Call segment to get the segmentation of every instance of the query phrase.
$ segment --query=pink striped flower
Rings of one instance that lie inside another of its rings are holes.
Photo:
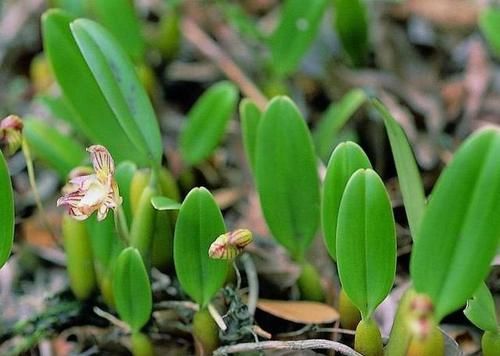
[[[21,147],[23,138],[22,137],[23,124],[22,119],[15,115],[10,115],[0,121],[0,143],[6,147],[6,155],[12,155]]]
[[[100,221],[106,218],[109,209],[115,209],[122,203],[122,199],[119,194],[118,186],[114,178],[114,162],[109,152],[104,146],[98,145],[93,145],[86,149],[90,152],[94,173],[90,174],[86,174],[85,170],[79,167],[72,171],[69,182],[63,189],[64,196],[58,199],[57,206],[65,206],[69,215],[77,220],[85,220],[95,211],[97,211],[97,219]]]

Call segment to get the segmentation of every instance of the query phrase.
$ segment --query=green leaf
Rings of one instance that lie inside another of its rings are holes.
[[[109,30],[129,56],[136,61],[142,60],[145,52],[145,43],[141,33],[140,23],[134,7],[134,1],[112,0],[93,0],[91,3],[100,23],[104,25]]]
[[[333,150],[335,142],[335,139],[341,129],[357,110],[363,105],[367,98],[363,90],[359,89],[353,89],[342,97],[339,103],[332,103],[328,108],[326,112],[321,118],[313,133],[313,138],[317,154],[323,161],[327,160]]]
[[[181,204],[174,200],[163,196],[156,196],[151,198],[151,203],[156,210],[161,210],[159,211],[168,210],[179,210],[181,206]]]
[[[361,66],[366,62],[369,49],[368,22],[368,16],[366,6],[363,0],[334,0],[335,10],[334,26],[344,49],[354,65]]]
[[[131,185],[133,177],[137,170],[136,164],[130,161],[123,161],[117,165],[115,173],[115,178],[117,182],[119,188],[120,196],[122,197],[123,201],[122,205],[124,210],[128,225],[130,227],[132,220],[131,193]]]
[[[389,293],[394,282],[396,267],[396,241],[395,224],[390,199],[383,183],[379,176],[372,169],[361,169],[352,175],[347,185],[341,201],[338,218],[337,235],[337,264],[341,283],[345,292],[360,311],[364,319],[369,319],[375,309]]]
[[[415,159],[412,151],[405,134],[401,127],[381,102],[372,98],[371,103],[382,117],[386,128],[398,176],[400,188],[411,233],[414,241],[418,235],[418,230],[426,207],[426,203],[423,185]]]
[[[146,92],[141,84],[133,65],[127,55],[108,31],[100,25],[90,20],[84,19],[77,19],[70,24],[71,30],[85,60],[93,74],[101,91],[127,136],[133,144],[135,149],[142,153],[147,154],[152,162],[159,166],[163,153],[163,146],[157,120],[150,101]]]
[[[336,239],[338,216],[341,201],[346,185],[350,178],[358,169],[365,168],[372,168],[370,161],[360,146],[353,142],[346,142],[338,145],[332,154],[327,169],[323,185],[321,210],[322,218],[323,234],[328,251],[332,259],[336,260]]]
[[[427,294],[434,301],[436,317],[438,321],[448,314],[460,308],[475,291],[488,273],[500,236],[500,168],[500,132],[494,128],[474,134],[459,148],[449,166],[445,168],[434,188],[414,244],[410,266],[411,275],[416,292]]]
[[[203,308],[208,304],[218,290],[223,286],[228,270],[228,265],[226,261],[210,259],[208,253],[211,243],[220,235],[226,232],[224,221],[220,210],[210,192],[204,188],[194,188],[187,195],[180,209],[175,229],[174,244],[174,263],[178,278],[182,288],[191,298]]]
[[[262,114],[260,110],[254,102],[246,98],[241,101],[239,109],[240,113],[242,135],[244,148],[248,162],[252,171],[255,172],[255,158],[256,144],[258,128]]]
[[[316,159],[310,133],[302,116],[292,101],[286,97],[276,97],[270,103],[260,123],[257,138],[255,164],[255,173],[258,191],[265,219],[273,235],[291,254],[297,260],[301,261],[316,232],[319,222],[319,210],[320,204],[319,181],[316,164]]]
[[[271,50],[272,62],[272,66],[275,72],[279,75],[285,75],[289,74],[295,70],[317,34],[328,2],[327,0],[312,0],[305,2],[302,0],[287,0],[283,6],[279,22],[277,27],[271,35],[268,42]]]
[[[140,154],[138,150],[130,149],[133,145],[124,132],[98,86],[70,31],[70,22],[74,19],[61,10],[49,10],[42,16],[42,26],[44,49],[49,60],[55,76],[62,91],[69,104],[77,114],[75,118],[78,122],[77,128],[81,128],[86,136],[94,143],[105,145],[116,161],[131,160],[144,166],[148,161],[146,156]]]
[[[496,57],[500,58],[500,8],[485,8],[481,13],[479,19],[479,27],[481,31],[486,39],[493,53]]]
[[[467,301],[467,305],[464,311],[465,316],[475,325],[479,328],[485,331],[490,331],[496,333],[498,330],[498,325],[495,308],[495,303],[492,295],[485,283],[483,282],[475,292],[472,298]]]
[[[64,135],[54,128],[41,120],[34,118],[24,120],[24,127],[23,132],[32,153],[50,167],[56,170],[62,180],[66,179],[70,171],[84,162],[87,156],[85,149],[79,142]]]
[[[222,81],[212,86],[201,96],[187,115],[187,121],[180,137],[180,151],[183,158],[188,163],[193,165],[198,163],[209,156],[214,150],[224,134],[229,120],[234,112],[238,97],[238,91],[234,84],[226,81]]]
[[[0,268],[4,265],[10,255],[12,247],[14,235],[15,218],[14,201],[13,192],[8,167],[2,152],[0,150],[0,201],[2,202],[0,206]]]
[[[140,254],[136,248],[128,247],[120,253],[115,266],[115,272],[113,278],[113,291],[115,298],[116,308],[121,319],[127,323],[131,328],[133,332],[137,332],[144,326],[151,316],[152,308],[152,294],[151,287],[147,272]]]

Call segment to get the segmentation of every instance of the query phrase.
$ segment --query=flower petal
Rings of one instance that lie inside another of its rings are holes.
[[[108,150],[104,146],[98,145],[94,145],[87,148],[87,150],[91,155],[91,159],[93,166],[98,178],[103,182],[108,181],[110,176],[114,174],[115,167],[114,166],[114,162]]]

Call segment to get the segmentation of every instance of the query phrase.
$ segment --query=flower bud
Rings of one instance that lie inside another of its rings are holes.
[[[209,249],[209,257],[216,259],[232,259],[236,257],[253,239],[252,234],[249,230],[245,229],[239,229],[220,235],[211,245]]]
[[[22,119],[15,115],[9,115],[0,122],[0,142],[7,147],[6,152],[7,155],[12,155],[21,147],[22,143],[22,136],[23,124]]]

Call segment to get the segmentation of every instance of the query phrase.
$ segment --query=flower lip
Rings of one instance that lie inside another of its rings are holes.
[[[114,163],[112,158],[105,146],[95,145],[86,149],[90,153],[93,166],[93,170],[86,167],[78,167],[71,171],[69,183],[63,188],[63,196],[57,200],[57,206],[65,206],[69,215],[78,220],[86,220],[95,210],[99,221],[105,219],[109,209],[115,209],[122,203],[122,199],[119,195],[118,185],[114,179]]]

